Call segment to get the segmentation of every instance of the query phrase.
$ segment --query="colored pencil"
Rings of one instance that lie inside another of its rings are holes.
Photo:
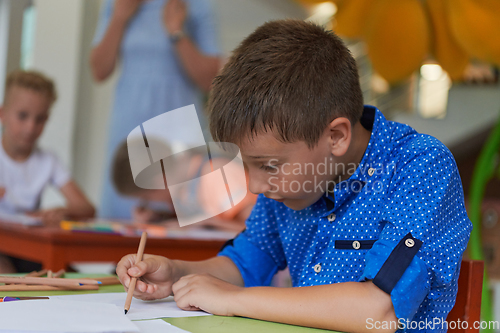
[[[45,285],[54,286],[58,286],[62,287],[67,286],[92,285],[98,285],[99,281],[92,280],[86,279],[67,279],[55,278],[33,277],[20,277],[4,276],[0,276],[0,283],[17,284]]]
[[[131,304],[133,293],[135,289],[137,278],[133,276],[130,282],[124,309],[125,315],[129,311]],[[141,238],[138,250],[136,257],[136,264],[142,261],[142,259],[146,243],[147,236],[147,232],[143,232]]]
[[[16,297],[7,296],[3,297],[0,297],[0,302],[16,301],[21,300],[30,300],[45,299],[49,299],[49,297]]]
[[[83,278],[86,279],[90,279],[100,281],[102,286],[107,285],[117,285],[121,284],[120,280],[115,276],[107,276],[109,277],[105,277],[87,278]]]
[[[65,272],[65,271],[66,270],[62,269],[60,270],[55,273],[54,273],[53,277],[56,278],[60,278],[64,276]]]
[[[9,285],[0,285],[0,291],[65,291],[72,290],[70,291],[83,290],[98,290],[100,285],[89,285],[67,286],[62,286],[36,285],[13,284]]]
[[[25,275],[25,277],[40,277],[46,275],[48,271],[45,268],[44,270],[38,271],[33,271]]]

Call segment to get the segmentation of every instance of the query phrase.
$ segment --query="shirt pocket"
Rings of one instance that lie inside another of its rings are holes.
[[[334,247],[335,245],[335,249],[342,250],[367,250],[371,249],[373,245],[377,240],[377,239],[373,240],[335,240]]]

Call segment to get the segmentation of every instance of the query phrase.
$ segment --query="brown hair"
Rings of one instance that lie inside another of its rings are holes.
[[[147,190],[136,185],[132,172],[129,152],[134,156],[136,150],[149,149],[153,143],[155,147],[170,156],[163,159],[164,163],[168,160],[170,162],[165,167],[172,165],[176,155],[171,155],[172,150],[171,145],[164,140],[152,137],[148,139],[148,143],[146,147],[146,143],[142,137],[133,138],[130,142],[129,139],[124,140],[119,146],[115,152],[111,168],[111,176],[113,184],[118,193],[127,196],[136,196]],[[137,177],[142,177],[140,181],[143,185],[146,180],[152,186],[157,180],[156,176],[158,176],[157,169],[154,168],[145,173],[141,172]],[[133,150],[129,150],[129,144],[130,144]],[[163,178],[163,172],[161,175]]]
[[[339,37],[333,33],[315,24],[297,20],[281,20],[265,23],[245,39],[235,50],[219,76],[215,78],[208,104],[210,115],[210,131],[216,142],[238,142],[245,137],[252,139],[255,134],[271,130],[283,142],[305,141],[310,148],[314,147],[328,123],[338,117],[347,117],[353,125],[360,120],[363,108],[363,100],[356,63],[350,52]]]
[[[7,101],[9,89],[15,86],[32,90],[40,93],[47,97],[51,104],[57,99],[57,95],[54,82],[41,73],[36,71],[17,70],[10,73],[7,77],[5,85],[5,90],[4,99]]]
[[[111,169],[113,185],[119,194],[130,196],[134,196],[138,194],[142,189],[137,186],[134,182],[133,175],[131,169],[128,150],[127,141],[125,140],[118,148],[115,152],[112,164],[112,171]]]

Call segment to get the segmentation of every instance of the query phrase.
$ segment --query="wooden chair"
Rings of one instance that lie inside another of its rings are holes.
[[[448,315],[447,320],[449,327],[448,332],[459,333],[468,333],[479,332],[479,328],[474,329],[474,322],[480,322],[481,302],[482,289],[483,281],[484,265],[483,261],[471,260],[464,259],[462,262],[458,283],[458,290],[456,302],[453,308]],[[461,321],[459,322],[468,321],[468,326],[465,330],[463,326],[451,328],[454,327],[450,323],[456,324],[459,319]]]

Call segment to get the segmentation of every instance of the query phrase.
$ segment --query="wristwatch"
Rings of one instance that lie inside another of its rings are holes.
[[[183,30],[178,30],[169,35],[169,38],[172,43],[173,44],[175,45],[176,44],[183,38],[187,36]]]

